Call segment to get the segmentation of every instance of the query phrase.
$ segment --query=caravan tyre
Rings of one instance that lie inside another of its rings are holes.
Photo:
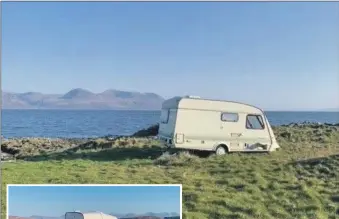
[[[219,156],[220,155],[225,155],[227,152],[226,148],[223,146],[218,146],[216,149],[215,153],[217,153],[215,154]]]

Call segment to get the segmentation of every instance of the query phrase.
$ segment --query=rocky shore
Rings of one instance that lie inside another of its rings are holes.
[[[115,137],[109,136],[93,139],[74,139],[58,138],[54,139],[46,138],[25,138],[1,139],[1,161],[24,160],[33,156],[42,155],[47,155],[51,153],[67,151],[68,153],[83,150],[99,150],[120,147],[150,147],[155,145],[159,146],[161,144],[157,141],[156,136],[158,133],[158,125],[154,125],[150,127],[139,131],[130,136],[119,136]],[[305,122],[303,123],[293,123],[286,125],[273,127],[278,142],[291,143],[297,143],[299,142],[304,144],[315,143],[320,145],[328,143],[337,144],[339,148],[339,123],[335,124],[326,124]]]

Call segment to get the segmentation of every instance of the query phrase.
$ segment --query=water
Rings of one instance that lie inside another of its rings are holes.
[[[72,110],[68,111],[62,110],[2,110],[2,134],[5,138],[20,137],[57,137],[80,138],[95,137],[109,135],[129,135],[141,129],[149,126],[158,122],[160,114],[160,111],[98,111]],[[272,125],[288,124],[294,122],[303,122],[305,121],[327,123],[339,123],[339,112],[267,112],[267,117]]]

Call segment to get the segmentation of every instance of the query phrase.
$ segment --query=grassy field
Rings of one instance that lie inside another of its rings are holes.
[[[301,219],[330,219],[339,218],[339,126],[305,125],[307,126],[287,126],[274,128],[277,138],[282,150],[269,154],[230,154],[218,157],[214,156],[198,156],[183,152],[172,155],[166,154],[155,140],[143,138],[132,138],[120,139],[113,142],[103,139],[94,140],[79,147],[67,146],[67,150],[58,147],[52,150],[26,149],[20,152],[19,160],[2,164],[2,216],[5,216],[6,202],[6,184],[15,183],[34,184],[57,183],[75,183],[124,184],[151,183],[155,184],[174,183],[183,183],[183,218],[192,219],[252,218]]]

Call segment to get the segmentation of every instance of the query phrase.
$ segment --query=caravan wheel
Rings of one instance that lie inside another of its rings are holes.
[[[227,150],[225,146],[221,145],[219,146],[218,146],[215,152],[217,156],[218,154],[218,156],[221,155],[225,155],[227,152]]]

